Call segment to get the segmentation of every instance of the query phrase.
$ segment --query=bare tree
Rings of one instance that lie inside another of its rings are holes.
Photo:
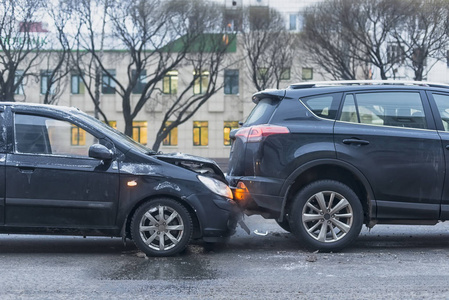
[[[103,56],[105,38],[104,20],[100,40],[98,37],[98,29],[94,28],[92,17],[84,21],[83,26],[87,28],[89,38],[80,43],[90,56],[94,59],[94,63],[102,73],[112,81],[111,87],[120,95],[122,102],[123,116],[125,121],[125,134],[132,136],[133,120],[148,101],[157,101],[162,80],[167,73],[187,63],[199,72],[199,77],[208,74],[208,87],[200,94],[192,96],[192,88],[196,77],[185,91],[179,92],[175,100],[168,109],[164,120],[169,118],[173,120],[171,127],[184,122],[207,101],[217,88],[216,81],[218,70],[221,65],[225,50],[230,43],[223,43],[223,36],[218,33],[223,22],[217,13],[222,11],[215,5],[203,0],[186,1],[174,0],[167,1],[157,0],[108,1],[104,0],[99,2],[108,14],[101,16],[95,15],[96,19],[108,20],[107,28],[111,33],[115,46],[127,53],[122,57],[126,64],[126,79],[115,77],[108,68]],[[154,146],[158,148],[160,143],[168,133],[163,122]],[[215,44],[218,35],[221,48]],[[99,39],[101,46],[97,46]],[[85,11],[80,14],[87,15]],[[84,5],[84,10],[89,6]]]
[[[0,0],[0,48],[1,52],[0,59],[0,101],[15,101],[15,97],[16,91],[21,94],[21,86],[28,77],[37,75],[31,72],[34,66],[39,64],[39,55],[45,44],[45,40],[36,34],[37,17],[42,7],[42,1],[36,0]]]
[[[74,74],[79,77],[94,105],[95,117],[101,116],[105,123],[109,123],[106,115],[101,108],[100,104],[101,98],[102,78],[103,72],[99,62],[103,60],[104,54],[104,45],[106,37],[105,27],[108,20],[106,11],[111,8],[108,0],[81,0],[71,2],[73,11],[72,20],[74,30],[69,38],[75,40],[75,45],[70,52],[71,70]]]
[[[191,52],[187,53],[184,61],[195,69],[195,74],[192,78],[176,96],[172,100],[169,104],[157,133],[152,149],[158,152],[160,145],[172,129],[184,123],[192,117],[199,109],[204,104],[218,91],[223,87],[223,83],[218,81],[220,72],[227,66],[234,63],[226,58],[229,48],[235,41],[235,35],[226,35],[222,33],[214,33],[212,34],[204,34],[196,43]],[[216,19],[215,10],[204,10],[205,14],[201,20],[204,27],[206,18],[209,22],[208,29],[212,26],[217,26]],[[198,90],[198,84],[201,84],[201,90]],[[197,90],[195,92],[195,85]]]
[[[343,18],[351,8],[352,2],[335,0],[333,1],[327,1],[318,5],[311,6],[303,12],[304,26],[300,41],[301,47],[310,59],[335,79],[342,79],[347,80],[356,79],[358,71],[363,66],[358,59],[357,61],[352,52],[353,36],[346,34],[343,22]]]
[[[305,16],[306,25],[304,36],[304,44],[315,61],[335,78],[352,79],[358,77],[359,70],[364,77],[368,76],[367,67],[372,65],[378,69],[382,79],[387,79],[399,65],[405,61],[400,46],[390,44],[395,41],[394,36],[395,29],[404,25],[405,13],[408,9],[409,1],[393,0],[327,0],[306,11]]]
[[[46,69],[41,71],[41,93],[44,95],[43,104],[56,104],[60,97],[64,91],[68,81],[67,76],[70,72],[70,53],[74,47],[73,40],[70,40],[66,31],[66,27],[70,20],[73,12],[71,2],[66,0],[59,0],[56,2],[45,2],[45,9],[54,23],[54,27],[56,30],[56,35],[49,39],[45,50],[41,52],[42,62],[46,67]]]
[[[242,44],[244,51],[246,65],[248,70],[249,80],[258,91],[272,87],[278,87],[283,73],[290,70],[297,46],[296,35],[292,33],[287,32],[283,17],[277,10],[268,8],[269,7],[251,6],[244,11],[244,20],[241,34]]]
[[[446,51],[449,41],[448,29],[449,27],[449,2],[446,0],[431,0],[427,1],[417,0],[410,0],[404,9],[405,19],[403,24],[395,28],[394,36],[403,51],[406,58],[407,66],[413,70],[414,74],[414,79],[420,81],[432,67],[428,59],[433,58],[434,64],[438,61],[446,57]]]

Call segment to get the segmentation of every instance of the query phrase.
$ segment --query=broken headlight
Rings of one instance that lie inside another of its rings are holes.
[[[227,185],[221,181],[208,177],[200,175],[197,175],[198,179],[210,190],[215,193],[221,196],[231,199],[233,199],[233,195],[231,190],[228,185]]]

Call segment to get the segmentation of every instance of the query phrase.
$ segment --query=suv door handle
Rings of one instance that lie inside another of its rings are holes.
[[[369,141],[363,140],[352,138],[350,139],[344,139],[343,142],[345,144],[351,144],[368,145],[369,143]]]
[[[19,167],[19,171],[24,174],[32,174],[34,172],[35,168],[33,167]]]

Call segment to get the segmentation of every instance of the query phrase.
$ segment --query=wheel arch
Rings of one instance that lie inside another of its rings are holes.
[[[367,179],[359,170],[349,163],[334,159],[321,159],[306,163],[295,170],[287,179],[281,189],[281,194],[284,198],[282,204],[280,216],[278,220],[282,221],[285,215],[289,213],[294,196],[300,189],[317,180],[334,180],[343,183],[352,189],[356,194],[361,202],[364,212],[364,222],[367,224],[375,212],[375,208],[371,202],[374,200],[374,194],[370,185]]]
[[[172,194],[154,194],[141,199],[134,204],[126,216],[124,223],[122,227],[122,237],[131,238],[131,221],[133,216],[138,208],[145,203],[160,198],[166,198],[174,200],[178,202],[186,208],[190,215],[192,219],[194,231],[192,237],[197,238],[200,236],[202,231],[201,224],[194,209],[189,202],[184,199],[184,197],[178,197]]]

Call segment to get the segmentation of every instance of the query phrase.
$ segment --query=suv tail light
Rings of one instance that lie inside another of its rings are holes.
[[[287,127],[274,125],[255,125],[257,126],[248,127],[240,129],[234,136],[239,137],[245,142],[259,142],[265,137],[276,134],[286,134],[291,133]]]

